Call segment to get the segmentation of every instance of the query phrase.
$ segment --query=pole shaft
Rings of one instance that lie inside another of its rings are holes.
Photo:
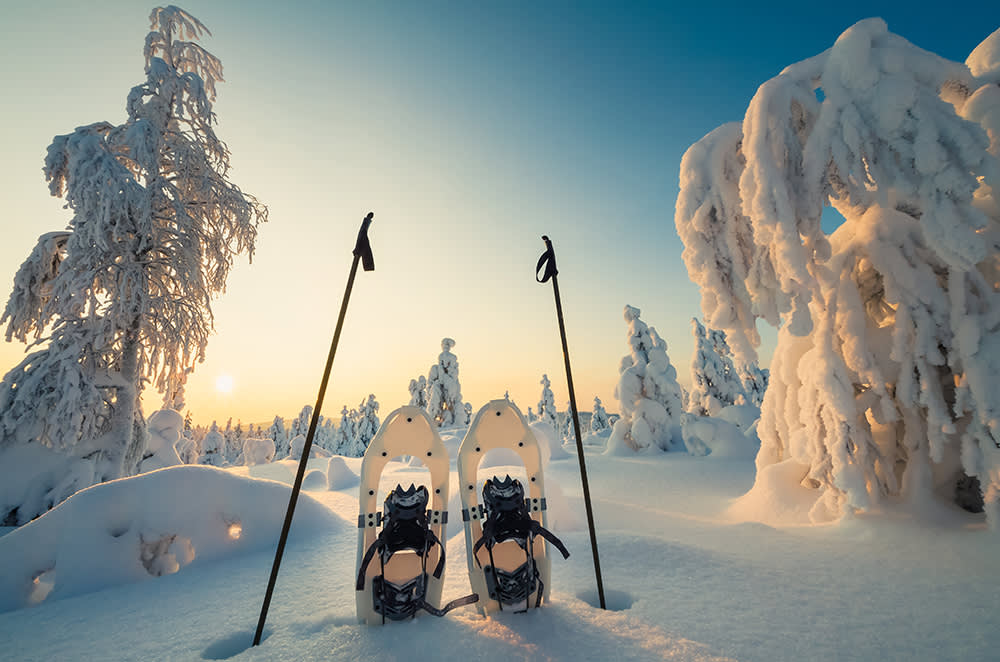
[[[592,507],[581,433],[572,374],[557,276],[553,275],[552,280],[566,373],[580,469],[587,517],[593,557],[600,607],[606,610],[606,604]]]
[[[253,646],[259,645],[280,566],[292,519],[303,480],[320,414],[342,329],[359,262],[361,257],[357,252],[354,256],[335,330],[316,401],[295,479],[272,567],[253,642]]]

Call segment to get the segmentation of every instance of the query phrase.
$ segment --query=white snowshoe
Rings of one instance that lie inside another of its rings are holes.
[[[476,606],[483,615],[509,608],[519,611],[540,606],[543,599],[548,601],[551,584],[551,563],[543,540],[548,540],[567,558],[569,554],[562,542],[546,529],[547,519],[543,469],[538,442],[516,405],[504,398],[489,402],[478,412],[460,447],[458,461],[459,484],[461,492],[469,574],[473,591],[485,597]],[[477,489],[479,464],[487,452],[499,448],[511,449],[520,457],[527,474],[528,497],[522,482],[507,475],[503,480],[496,476],[486,479],[482,490],[484,503],[480,503]]]
[[[446,534],[449,474],[450,468],[448,455],[435,427],[421,408],[406,406],[396,410],[387,417],[365,452],[360,477],[356,598],[358,621],[369,625],[384,624],[386,620],[399,620],[415,617],[420,610],[440,616],[453,608],[479,600],[475,594],[441,605],[445,560],[443,543]],[[431,473],[431,486],[411,486],[404,490],[400,484],[386,495],[384,511],[379,512],[377,503],[380,478],[386,464],[396,456],[418,456]],[[378,564],[371,563],[377,555]]]

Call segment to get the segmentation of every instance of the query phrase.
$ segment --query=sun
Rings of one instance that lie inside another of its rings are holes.
[[[234,378],[230,375],[224,374],[217,377],[215,383],[215,387],[218,392],[227,394],[232,392],[234,387]]]

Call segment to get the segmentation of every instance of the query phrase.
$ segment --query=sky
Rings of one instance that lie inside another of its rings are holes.
[[[598,395],[612,412],[620,359],[627,353],[623,306],[634,305],[665,340],[681,383],[690,383],[691,316],[700,316],[699,293],[687,276],[673,219],[680,159],[687,147],[724,122],[740,120],[756,88],[788,65],[826,50],[841,32],[865,17],[882,16],[893,31],[926,49],[959,62],[1000,24],[1000,5],[983,4],[978,13],[916,9],[912,2],[771,3],[765,10],[747,3],[443,2],[369,2],[189,0],[180,5],[213,31],[202,45],[222,59],[225,75],[215,106],[218,134],[231,148],[231,180],[270,208],[252,260],[237,261],[225,294],[214,303],[216,333],[187,387],[187,405],[197,423],[264,422],[314,403],[345,287],[358,225],[368,211],[376,213],[370,235],[377,268],[356,280],[323,411],[332,416],[374,393],[385,414],[409,401],[408,384],[436,362],[444,336],[454,339],[464,397],[475,409],[508,391],[524,412],[539,401],[541,374],[550,376],[558,409],[565,409],[568,395],[552,289],[533,280],[544,233],[554,241],[577,401],[587,411]],[[52,137],[96,121],[123,122],[127,91],[144,79],[142,49],[152,2],[99,0],[83,3],[41,0],[31,3],[0,2],[0,201],[0,299],[5,300],[15,272],[42,233],[64,228],[70,217],[61,200],[50,197],[40,168]],[[0,371],[6,372],[23,358],[24,346],[0,341]],[[762,324],[761,365],[767,366],[775,337]],[[143,401],[147,414],[159,407],[160,396],[148,388]]]

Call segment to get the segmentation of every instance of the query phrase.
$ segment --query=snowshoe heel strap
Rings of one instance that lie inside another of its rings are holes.
[[[369,547],[364,556],[359,569],[356,585],[356,590],[360,592],[364,590],[366,572],[368,567],[374,556],[381,546],[381,539],[376,539]]]
[[[533,520],[531,528],[534,535],[540,535],[558,549],[562,555],[564,559],[569,559],[570,553],[561,540],[550,531]]]
[[[439,579],[442,575],[445,565],[445,550],[444,546],[433,531],[428,529],[427,534],[428,541],[431,545],[435,544],[439,547],[440,553],[438,562],[432,574],[435,578]]]
[[[480,596],[476,593],[471,594],[451,601],[441,608],[434,607],[425,601],[421,600],[419,607],[425,611],[435,616],[439,617],[443,616],[453,609],[478,602]]]

